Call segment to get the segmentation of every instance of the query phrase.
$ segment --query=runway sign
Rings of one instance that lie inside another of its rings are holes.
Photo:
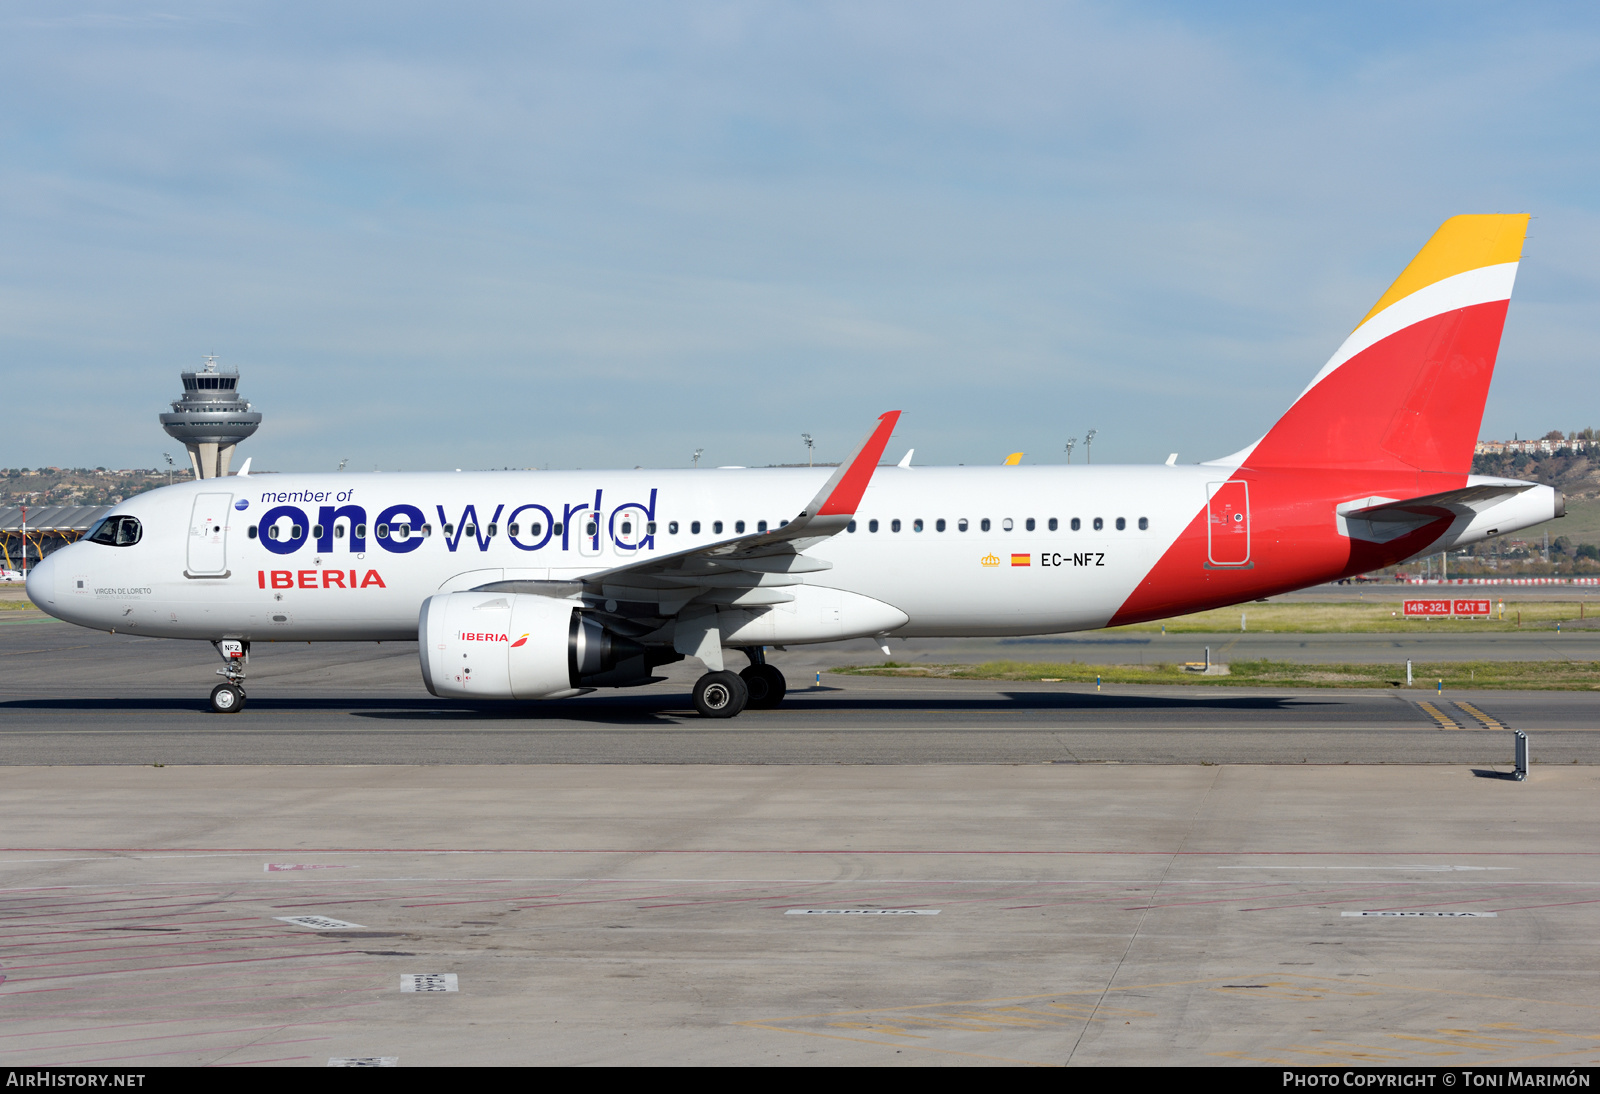
[[[1491,613],[1491,601],[1486,599],[1432,599],[1428,600],[1404,600],[1404,614],[1408,617],[1441,617],[1450,616],[1489,617]]]

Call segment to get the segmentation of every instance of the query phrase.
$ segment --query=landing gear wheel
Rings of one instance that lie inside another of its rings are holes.
[[[245,699],[245,694],[241,688],[231,683],[222,683],[214,687],[210,695],[210,702],[213,711],[217,713],[235,713],[244,707]]]
[[[772,709],[778,707],[786,692],[786,681],[782,673],[774,665],[764,664],[752,665],[741,672],[740,677],[745,683],[749,693],[748,706],[753,709]]]
[[[737,674],[727,671],[718,671],[705,674],[696,682],[693,692],[694,705],[702,715],[709,718],[728,718],[736,716],[744,709],[749,699],[749,692],[744,680]]]

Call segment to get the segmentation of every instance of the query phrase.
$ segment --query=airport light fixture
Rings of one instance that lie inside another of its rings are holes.
[[[808,467],[813,466],[813,457],[814,441],[812,437],[809,433],[802,433],[801,437],[806,447],[808,456]]]
[[[1086,463],[1092,464],[1092,442],[1097,434],[1097,430],[1091,428],[1086,434],[1084,441],[1086,454]]]
[[[692,457],[692,464],[696,469],[698,465],[698,461],[702,456],[704,449],[700,448],[695,450]]]
[[[163,452],[163,456],[168,466],[168,484],[171,485],[171,479],[174,462],[170,453]]]
[[[1077,442],[1077,438],[1073,437],[1068,439],[1065,445],[1065,450],[1067,458],[1067,462],[1070,466],[1072,451]]]

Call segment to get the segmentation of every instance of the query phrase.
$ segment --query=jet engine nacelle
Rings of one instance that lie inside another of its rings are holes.
[[[419,619],[420,660],[425,684],[434,696],[515,699],[555,698],[573,694],[588,681],[610,684],[620,661],[639,658],[644,651],[636,642],[612,633],[570,601],[540,596],[471,591],[436,594],[424,602]]]

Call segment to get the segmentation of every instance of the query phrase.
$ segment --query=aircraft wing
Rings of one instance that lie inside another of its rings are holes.
[[[734,537],[667,554],[656,554],[568,581],[500,581],[481,586],[480,591],[527,593],[568,598],[580,596],[611,619],[607,623],[621,630],[647,633],[694,602],[697,607],[756,607],[793,601],[783,586],[801,584],[801,574],[831,569],[831,562],[805,557],[804,551],[845,529],[853,518],[901,413],[895,410],[884,414],[850,460],[844,461],[811,501],[793,518],[768,531]]]

